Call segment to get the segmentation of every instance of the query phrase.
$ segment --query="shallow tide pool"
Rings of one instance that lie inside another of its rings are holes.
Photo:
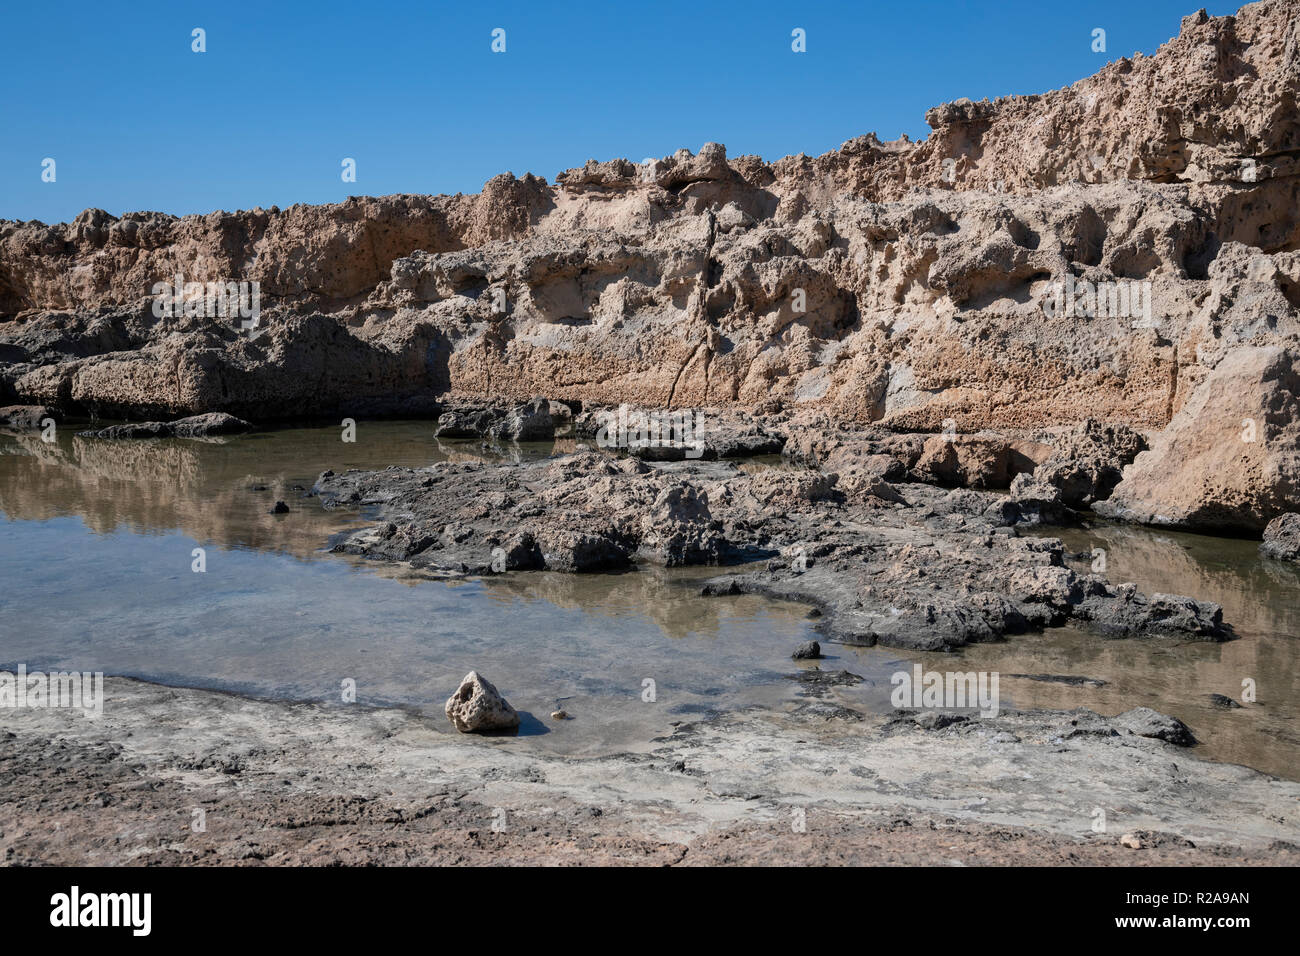
[[[801,702],[789,654],[797,643],[817,636],[803,606],[756,597],[700,598],[699,581],[717,569],[646,570],[606,575],[517,574],[488,580],[433,581],[396,568],[323,553],[331,536],[365,521],[363,514],[326,510],[302,493],[324,469],[421,466],[449,458],[542,456],[567,451],[565,444],[503,448],[435,441],[430,422],[361,422],[354,443],[343,443],[338,428],[296,428],[217,440],[105,441],[78,437],[66,426],[51,445],[32,435],[0,435],[0,669],[86,670],[260,696],[342,703],[342,682],[354,680],[358,704],[418,708],[449,733],[441,705],[467,670],[479,669],[525,714],[521,732],[541,746],[578,754],[641,746],[679,720],[749,706],[791,709]],[[826,645],[822,669],[848,668],[868,681],[833,692],[835,702],[863,711],[888,711],[891,673],[916,661],[933,670],[998,670],[1004,707],[1086,707],[1109,715],[1142,704],[1179,716],[1194,728],[1203,755],[1299,779],[1300,576],[1294,568],[1260,560],[1254,544],[1101,525],[1062,534],[1072,550],[1106,549],[1110,580],[1219,601],[1240,639],[1224,644],[1105,640],[1069,627],[940,656]],[[1244,678],[1256,681],[1258,702],[1229,712],[1211,705],[1210,692],[1239,698]],[[1102,686],[1054,684],[1008,676],[1016,673],[1082,675],[1108,682]],[[205,572],[192,571],[196,547],[204,549]],[[548,715],[560,706],[575,719],[558,723]],[[289,503],[290,514],[269,514],[276,499]]]

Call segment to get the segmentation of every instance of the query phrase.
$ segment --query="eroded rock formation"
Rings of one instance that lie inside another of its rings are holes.
[[[1298,509],[1295,423],[1282,421],[1300,340],[1300,10],[1296,0],[1264,0],[1225,18],[1193,14],[1155,55],[1120,59],[1064,90],[976,103],[960,99],[926,114],[932,133],[920,143],[861,136],[820,157],[731,157],[716,143],[644,164],[591,161],[554,177],[499,175],[478,195],[354,198],[343,203],[182,217],[88,210],[70,224],[0,222],[0,401],[159,421],[218,411],[257,421],[350,414],[445,414],[449,398],[594,406],[705,407],[782,414],[787,445],[809,420],[903,432],[1013,431],[1003,442],[1056,435],[1088,419],[1160,435],[1118,484],[1114,514],[1197,527],[1258,531],[1280,511]],[[1244,381],[1240,363],[1275,355],[1263,393],[1241,397],[1266,437],[1243,459],[1224,462],[1229,437],[1189,438],[1212,409],[1204,395]],[[1049,454],[989,456],[970,446],[943,440],[921,450],[921,469],[938,482],[1003,487]],[[216,287],[185,290],[192,307],[156,308],[177,275],[185,283],[258,283],[261,314],[253,321],[199,314]],[[1039,485],[1083,506],[1102,499],[1115,478],[1058,462]],[[535,421],[500,424],[527,435]]]
[[[773,468],[746,471],[731,463],[680,463],[653,467],[639,460],[589,451],[530,464],[439,463],[428,468],[323,473],[315,488],[329,506],[378,507],[389,521],[344,537],[334,551],[399,562],[442,575],[493,574],[532,570],[583,572],[622,569],[638,561],[663,566],[767,560],[764,565],[710,581],[704,593],[722,595],[748,591],[807,602],[826,611],[820,628],[838,641],[939,650],[1072,621],[1113,637],[1170,634],[1213,640],[1228,637],[1219,606],[1179,596],[1141,594],[1133,583],[1114,585],[1102,576],[1068,568],[1061,541],[1018,536],[1016,505],[988,492],[940,489],[930,484],[841,482],[839,473]]]

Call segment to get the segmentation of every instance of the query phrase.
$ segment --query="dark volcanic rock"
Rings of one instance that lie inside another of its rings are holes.
[[[251,430],[255,427],[248,422],[225,413],[207,413],[171,421],[170,426],[174,437],[200,437],[243,433]]]
[[[832,687],[853,686],[861,683],[866,679],[861,676],[845,670],[834,671],[806,670],[786,677],[800,685],[800,690],[804,695],[819,698],[825,696]]]
[[[918,714],[915,718],[915,724],[924,730],[935,731],[958,724],[967,723],[970,719],[968,715],[943,712],[928,711]]]
[[[865,716],[862,712],[830,702],[818,699],[800,701],[790,714],[795,718],[802,720],[816,720],[827,721],[836,720],[859,721],[863,720]]]
[[[442,438],[486,438],[504,441],[528,442],[552,440],[559,429],[567,425],[570,415],[568,407],[561,403],[551,402],[544,398],[535,398],[526,403],[498,405],[484,403],[464,402],[440,415],[434,434]]]
[[[322,474],[315,488],[329,506],[340,504],[383,504],[401,512],[405,519],[354,534],[335,546],[336,551],[407,561],[417,566],[456,573],[488,573],[498,570],[540,569],[579,572],[621,569],[637,558],[665,566],[719,563],[728,550],[718,524],[711,516],[708,494],[700,487],[633,459],[616,459],[597,453],[583,453],[564,458],[516,465],[487,465],[480,463],[440,463],[426,470],[394,469],[372,473]]]
[[[1072,686],[1085,686],[1098,687],[1105,686],[1108,682],[1102,679],[1071,675],[1033,674],[1006,674],[1005,677],[1031,680],[1040,682],[1057,683]]]
[[[817,659],[822,656],[820,644],[816,641],[809,641],[800,644],[792,654],[792,659]]]
[[[744,411],[711,409],[706,411],[688,409],[676,412],[675,425],[671,428],[663,412],[624,405],[618,408],[587,408],[574,419],[574,433],[578,438],[595,443],[597,447],[611,451],[623,451],[647,461],[663,462],[706,461],[781,454],[787,438],[778,431],[766,427],[754,416]]]
[[[1157,593],[1148,597],[1137,590],[1135,585],[1125,584],[1089,596],[1080,602],[1075,612],[1076,616],[1089,621],[1100,631],[1118,636],[1127,636],[1156,633],[1181,633],[1193,636],[1205,637],[1223,634],[1222,610],[1219,605],[1182,596]]]
[[[709,581],[704,584],[700,592],[701,596],[733,596],[743,594],[743,590],[737,581],[731,578],[715,581]]]
[[[1241,705],[1233,699],[1221,694],[1216,693],[1208,695],[1209,699],[1213,705],[1222,709],[1241,709]]]

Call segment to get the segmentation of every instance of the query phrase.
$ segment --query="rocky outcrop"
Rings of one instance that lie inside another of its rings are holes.
[[[1112,585],[1105,577],[1068,568],[1060,540],[1019,537],[1003,496],[964,489],[949,491],[929,484],[884,484],[889,493],[844,493],[837,473],[692,461],[651,467],[634,458],[617,459],[591,451],[525,464],[478,465],[442,463],[428,468],[322,474],[315,489],[327,506],[376,507],[389,521],[344,537],[334,551],[396,561],[444,575],[491,574],[517,570],[598,571],[626,567],[642,561],[661,566],[768,560],[758,568],[720,577],[703,586],[710,596],[752,592],[809,603],[823,610],[818,628],[840,642],[938,650],[1072,622],[1108,636],[1174,635],[1215,641],[1230,636],[1217,605],[1179,596],[1141,593],[1133,584]]]
[[[1066,520],[1066,509],[1086,509],[1094,503],[1108,499],[1122,477],[1123,470],[1148,445],[1140,434],[1123,425],[1108,426],[1089,418],[1073,431],[1055,442],[1051,454],[1030,472],[1017,475],[1011,485],[1011,499],[1017,503],[1024,515],[1042,521],[1059,523]]]
[[[1280,516],[1269,523],[1264,532],[1260,550],[1264,556],[1279,560],[1300,561],[1300,513],[1291,512]]]
[[[921,437],[898,458],[926,482],[1000,488],[1032,470],[1015,449],[986,442],[1039,442],[1092,418],[1103,428],[1164,429],[1240,351],[1300,349],[1300,21],[1295,0],[1264,0],[1225,18],[1194,14],[1155,55],[1120,59],[1066,89],[975,103],[963,99],[931,109],[924,142],[859,137],[820,157],[732,157],[716,142],[641,164],[593,160],[554,177],[498,175],[476,196],[395,196],[187,217],[88,210],[70,224],[0,222],[0,401],[50,405],[61,412],[160,420],[221,410],[250,420],[455,412],[444,433],[519,440],[548,434],[547,412],[621,406],[785,416],[779,436],[770,423],[705,457],[799,445],[798,426],[819,417],[844,431],[868,427]],[[1114,513],[1189,526],[1259,531],[1288,496],[1266,477],[1197,502],[1190,470],[1178,501],[1153,498],[1148,465],[1138,461]],[[1042,514],[1102,501],[1113,476],[1085,453],[1041,470],[1019,499]],[[207,307],[216,288],[257,283],[260,315],[224,319]],[[689,458],[689,445],[668,443],[633,451],[650,459]],[[462,411],[464,400],[513,408],[509,422]],[[1158,443],[1150,452],[1180,472],[1183,441]],[[178,308],[160,309],[164,294],[179,278]],[[1244,468],[1273,469],[1277,453]]]
[[[1135,735],[1161,740],[1180,746],[1191,746],[1197,742],[1190,729],[1178,718],[1162,714],[1147,707],[1138,707],[1112,718],[1113,723]]]
[[[1007,488],[1015,477],[1035,470],[1037,463],[1051,453],[1051,449],[1038,443],[994,437],[937,435],[926,440],[912,471],[918,479],[952,487],[983,488]]]
[[[572,411],[566,404],[535,398],[526,403],[501,406],[485,403],[461,402],[459,407],[440,414],[434,434],[436,438],[468,438],[479,437],[507,441],[548,441],[571,426]]]
[[[1153,439],[1151,448],[1137,456],[1108,500],[1093,509],[1107,515],[1139,522],[1210,531],[1261,531],[1277,514],[1300,509],[1300,352],[1277,348],[1243,347],[1226,356],[1163,431]]]
[[[394,521],[350,535],[333,547],[335,551],[410,562],[413,566],[450,574],[485,574],[531,569],[576,572],[621,569],[640,559],[664,566],[718,563],[729,549],[711,513],[708,492],[631,458],[616,459],[588,452],[524,465],[447,464],[428,469],[395,469],[379,472],[324,473],[314,487],[328,507],[382,503],[413,518],[399,523]]]
[[[475,671],[471,671],[465,677],[456,691],[445,703],[445,714],[456,729],[462,733],[502,732],[517,729],[520,724],[520,716],[493,685]]]

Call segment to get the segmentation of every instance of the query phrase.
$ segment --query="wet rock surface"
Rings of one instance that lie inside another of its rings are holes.
[[[255,865],[537,863],[558,864],[881,863],[950,864],[952,859],[999,864],[1300,864],[1300,830],[1293,817],[1300,786],[1232,765],[1208,763],[1169,743],[1133,734],[1110,718],[1084,711],[1010,711],[989,719],[911,711],[892,719],[742,714],[668,727],[649,751],[576,758],[545,753],[521,738],[477,739],[449,731],[440,714],[254,700],[192,689],[169,688],[109,677],[103,718],[91,721],[66,709],[16,709],[0,736],[0,777],[6,781],[0,816],[7,864]],[[1113,808],[1109,833],[1092,833],[1092,807]],[[189,825],[195,805],[207,808],[207,826],[198,832]],[[806,832],[792,833],[792,809],[806,812]],[[1123,834],[1141,834],[1140,852],[1121,845]],[[810,707],[835,707],[828,700],[809,698]]]
[[[1105,686],[1108,682],[1104,679],[1073,675],[1035,674],[1021,674],[1011,673],[1003,675],[1007,677],[1050,683],[1058,683],[1073,686],[1098,687]]]
[[[938,650],[1075,621],[1105,636],[1177,635],[1216,641],[1231,636],[1217,605],[1178,595],[1143,594],[1132,584],[1113,584],[1100,574],[1081,574],[1067,567],[1059,540],[1021,537],[1003,496],[966,489],[947,490],[929,485],[851,482],[841,490],[839,473],[779,468],[744,469],[728,463],[676,463],[657,466],[592,451],[526,464],[439,464],[428,468],[322,474],[314,489],[327,507],[378,508],[385,522],[334,543],[334,551],[399,561],[444,574],[485,574],[532,570],[584,572],[627,568],[640,560],[663,566],[747,563],[744,568],[705,583],[704,594],[757,593],[809,603],[824,612],[817,629],[842,643]]]

